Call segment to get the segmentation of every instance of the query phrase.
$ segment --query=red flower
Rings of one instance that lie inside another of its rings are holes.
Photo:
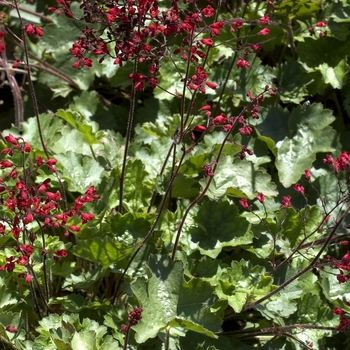
[[[94,214],[92,214],[81,212],[80,215],[82,222],[82,224],[84,224],[89,221],[93,220],[95,218]]]
[[[345,314],[345,312],[338,307],[335,307],[333,313],[337,315],[340,315],[341,316]]]
[[[231,24],[237,28],[237,29],[241,29],[243,26],[243,21],[236,21]]]
[[[304,173],[305,173],[305,177],[308,181],[309,179],[310,181],[311,175],[309,170],[305,170]]]
[[[213,44],[213,40],[209,38],[204,38],[200,40],[202,41],[201,42],[205,45],[209,47],[211,47]]]
[[[25,279],[25,280],[27,283],[31,283],[32,279],[32,275],[28,273]]]
[[[260,203],[264,203],[265,198],[263,193],[258,193],[258,195],[256,197]]]
[[[287,208],[291,206],[291,196],[284,196],[282,202],[282,206],[283,208]]]
[[[246,60],[239,58],[236,65],[239,68],[249,68],[250,66],[249,62],[246,61]]]
[[[271,32],[270,31],[266,26],[265,28],[258,32],[258,35],[266,36],[267,35]]]
[[[293,187],[295,191],[296,191],[303,194],[304,192],[304,187],[299,184],[295,184]]]
[[[5,136],[5,140],[9,143],[14,144],[12,145],[17,145],[18,143],[17,139],[11,134],[7,135],[9,136]]]
[[[266,16],[261,17],[259,21],[260,21],[261,24],[267,25],[269,23],[270,19],[268,15],[264,15]]]
[[[327,21],[326,20],[322,20],[322,21],[316,23],[316,27],[326,27],[327,23]]]
[[[225,115],[226,114],[221,114],[219,115],[213,119],[213,124],[216,125],[220,124],[227,123],[227,119]]]
[[[208,17],[208,18],[214,15],[215,10],[214,9],[214,8],[209,5],[207,7],[202,10],[202,15],[203,13],[204,17]]]
[[[261,44],[253,44],[250,46],[254,49],[252,50],[259,51],[261,48]]]
[[[27,35],[31,35],[35,34],[35,30],[32,24],[28,24],[28,27],[27,25],[26,31]]]
[[[16,327],[12,325],[8,325],[7,327],[6,325],[6,329],[5,327],[6,331],[7,331],[11,333],[16,333],[18,331]]]
[[[215,83],[209,81],[205,83],[208,87],[214,90],[218,87],[217,86]]]
[[[17,263],[22,266],[26,266],[28,263],[28,256],[22,256],[18,258]]]
[[[239,202],[244,209],[249,209],[249,205],[246,198],[244,198],[239,201]]]
[[[41,35],[42,37],[44,33],[43,32],[43,31],[41,27],[36,27],[35,30],[36,34],[41,37]]]
[[[13,163],[9,161],[3,160],[0,161],[1,169],[5,169],[10,167],[13,166]]]
[[[239,133],[242,135],[250,135],[252,130],[252,128],[246,125],[244,126],[243,127],[239,129]]]

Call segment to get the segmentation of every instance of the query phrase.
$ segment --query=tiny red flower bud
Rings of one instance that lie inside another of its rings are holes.
[[[36,34],[41,37],[41,35],[42,37],[44,33],[43,32],[43,31],[41,27],[36,27],[35,30]]]
[[[35,30],[32,24],[28,24],[28,27],[27,25],[26,31],[27,35],[31,35],[35,34]]]
[[[4,137],[7,142],[13,144],[13,145],[17,145],[18,143],[17,139],[11,134],[8,134],[10,135]]]
[[[27,283],[31,283],[32,279],[32,275],[28,273],[25,279],[25,280]]]
[[[22,256],[18,258],[17,263],[22,266],[26,266],[28,263],[28,256]]]
[[[0,163],[1,169],[5,169],[10,167],[13,166],[13,163],[9,161],[3,160],[1,160]]]
[[[262,29],[262,30],[258,32],[258,35],[266,36],[267,35],[271,32],[270,31],[268,28],[266,28]]]
[[[309,170],[305,170],[304,173],[305,173],[305,177],[308,181],[309,179],[310,181],[311,175]]]
[[[51,166],[56,164],[57,162],[57,160],[53,158],[49,159],[46,161],[46,164]]]
[[[261,22],[259,23],[266,25],[268,24],[270,19],[268,15],[264,15],[266,16],[261,17],[259,21]]]
[[[258,195],[256,197],[260,203],[264,203],[265,197],[263,193],[258,193]]]
[[[249,68],[250,66],[249,62],[245,61],[246,60],[239,58],[241,59],[238,59],[236,66],[239,68]]]
[[[12,325],[8,325],[7,327],[6,325],[6,329],[5,327],[6,331],[7,331],[11,333],[17,333],[17,331],[18,331],[16,327]]]
[[[217,86],[215,83],[207,81],[206,84],[208,87],[214,90],[218,87]]]
[[[339,315],[341,316],[345,314],[345,312],[338,307],[335,307],[333,311],[334,314]]]
[[[24,150],[27,154],[28,153],[32,150],[31,149],[30,145],[26,142],[24,144]]]
[[[211,47],[213,44],[213,40],[208,38],[203,38],[202,40],[201,38],[201,42],[205,45],[209,47]]]
[[[244,198],[239,201],[239,202],[244,209],[249,209],[249,205],[246,198]]]
[[[69,229],[75,232],[79,232],[80,231],[80,227],[76,226],[72,225],[74,226],[69,226]]]
[[[282,206],[283,208],[287,208],[291,206],[291,196],[284,196],[282,202]]]
[[[303,194],[304,192],[304,187],[299,184],[295,184],[293,187],[295,190],[296,191]]]

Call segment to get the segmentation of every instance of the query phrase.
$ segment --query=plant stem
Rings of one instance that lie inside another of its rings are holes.
[[[127,160],[128,156],[129,146],[131,139],[131,135],[135,110],[135,103],[136,91],[135,87],[136,83],[133,79],[130,98],[130,105],[127,126],[125,145],[124,153],[119,185],[120,185],[119,192],[119,211],[122,215],[123,213],[124,187],[124,183],[126,170]],[[136,74],[138,65],[138,56],[134,60],[133,74]]]

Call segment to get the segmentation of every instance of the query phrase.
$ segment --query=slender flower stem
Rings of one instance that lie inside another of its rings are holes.
[[[130,99],[129,116],[128,114],[127,130],[125,140],[125,146],[123,160],[122,167],[119,184],[119,211],[122,215],[123,211],[124,189],[124,185],[126,169],[130,140],[131,142],[131,135],[133,126],[133,122],[135,110],[136,96],[135,81],[133,81],[131,90]],[[138,60],[137,56],[134,60],[133,74],[137,74]]]

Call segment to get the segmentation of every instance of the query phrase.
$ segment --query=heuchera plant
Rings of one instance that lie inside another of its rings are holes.
[[[340,102],[339,93],[347,101],[348,87],[348,23],[345,19],[350,11],[348,1],[235,1],[231,3],[189,0],[53,1],[47,3],[6,1],[0,19],[0,54],[4,83],[13,99],[15,125],[2,138],[0,189],[0,309],[1,341],[13,349],[244,349],[268,348],[282,349],[336,349],[347,345],[350,320],[348,281],[350,277],[350,254],[348,250],[350,160],[348,134],[343,131],[350,104]],[[325,56],[324,52],[334,52],[334,57]]]

